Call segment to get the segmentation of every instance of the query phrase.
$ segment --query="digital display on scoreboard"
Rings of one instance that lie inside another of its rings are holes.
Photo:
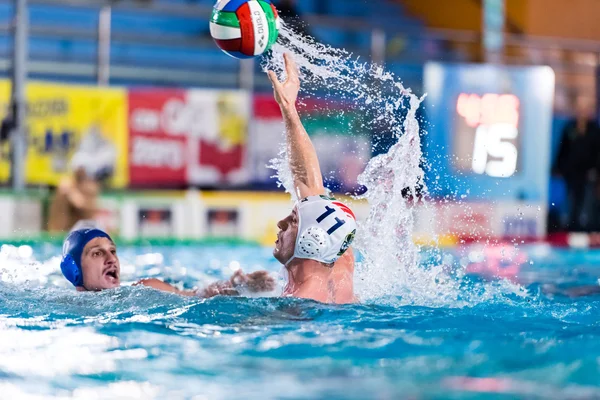
[[[519,125],[520,119],[520,102],[518,97],[512,94],[504,94],[490,93],[480,94],[463,92],[458,95],[455,107],[457,115],[455,119],[454,134],[452,140],[453,153],[455,157],[453,164],[454,168],[464,173],[471,173],[498,178],[509,178],[517,173],[521,151],[521,142]]]
[[[551,68],[542,66],[512,66],[489,64],[427,63],[424,73],[427,118],[429,123],[424,156],[429,164],[426,173],[426,183],[433,197],[442,197],[459,195],[475,199],[488,200],[544,202],[548,195],[548,184],[550,169],[550,138],[551,134],[554,92],[554,73]]]

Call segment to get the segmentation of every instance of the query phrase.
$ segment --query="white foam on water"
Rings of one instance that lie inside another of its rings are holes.
[[[450,274],[441,263],[423,266],[420,260],[420,248],[414,244],[412,237],[415,221],[414,208],[417,202],[425,202],[419,206],[429,207],[426,201],[411,195],[420,191],[424,200],[428,191],[423,182],[422,156],[418,122],[416,113],[423,100],[404,87],[398,78],[378,65],[362,61],[345,50],[332,48],[295,33],[284,25],[280,31],[280,39],[269,56],[263,58],[263,69],[276,71],[281,80],[285,78],[283,52],[291,53],[300,69],[302,96],[320,99],[326,103],[344,101],[352,104],[354,109],[364,115],[363,126],[399,139],[386,153],[372,158],[357,181],[368,189],[361,197],[369,202],[369,217],[359,225],[355,247],[363,257],[356,270],[357,293],[364,300],[399,295],[402,303],[432,306],[461,306],[478,303],[500,293],[524,294],[520,287],[506,282],[485,285],[482,289],[467,295],[461,290],[462,280],[461,272]],[[270,167],[276,170],[275,176],[288,193],[294,195],[286,151],[284,145],[279,157],[271,162]]]

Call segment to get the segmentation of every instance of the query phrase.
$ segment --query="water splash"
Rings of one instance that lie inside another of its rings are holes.
[[[363,111],[366,115],[365,128],[386,128],[389,132],[400,134],[402,130],[402,118],[398,111],[407,110],[407,100],[415,98],[414,108],[418,108],[420,101],[410,90],[404,87],[399,79],[379,65],[360,61],[360,57],[355,57],[345,50],[333,48],[297,34],[283,24],[279,40],[273,47],[270,56],[263,57],[262,70],[274,70],[281,79],[286,78],[282,54],[287,52],[292,54],[300,70],[302,85],[302,93],[326,101],[344,102],[353,105],[355,110]]]
[[[474,290],[465,297],[461,273],[450,273],[440,262],[423,266],[420,249],[413,241],[414,207],[431,207],[425,200],[427,192],[423,179],[421,143],[416,113],[423,100],[404,87],[399,79],[379,65],[362,61],[345,50],[333,48],[297,34],[284,25],[280,32],[280,39],[262,65],[263,69],[275,71],[281,79],[285,78],[283,52],[291,53],[300,69],[302,95],[324,101],[323,110],[330,104],[346,102],[363,115],[363,127],[380,134],[393,136],[397,141],[387,153],[372,158],[357,181],[368,190],[361,197],[369,202],[369,216],[360,226],[355,246],[363,258],[356,271],[357,291],[364,300],[399,295],[405,303],[434,306],[449,305],[458,306],[484,301],[498,291]],[[277,158],[272,161],[270,167],[275,169],[279,184],[294,196],[285,147]],[[504,282],[495,286],[512,286],[501,291],[519,294],[519,288]]]
[[[289,193],[291,197],[294,202],[299,200],[296,192],[294,189],[293,180],[288,160],[289,158],[287,151],[287,146],[283,146],[279,153],[277,158],[272,159],[266,167],[272,169],[276,172],[270,177],[277,179],[278,187],[283,187],[287,193]]]

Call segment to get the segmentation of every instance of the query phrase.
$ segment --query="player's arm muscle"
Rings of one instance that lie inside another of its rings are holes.
[[[286,128],[286,142],[291,172],[293,177],[295,190],[298,198],[302,198],[313,195],[319,195],[324,193],[323,180],[316,151],[301,121],[296,108],[296,102],[300,84],[297,66],[291,56],[284,53],[287,76],[285,82],[280,82],[274,72],[269,71],[269,77],[273,85],[275,97],[280,107]]]

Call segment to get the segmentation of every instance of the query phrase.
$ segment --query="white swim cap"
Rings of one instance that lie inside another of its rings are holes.
[[[324,196],[309,196],[297,202],[298,222],[298,232],[293,256],[286,264],[297,258],[315,260],[327,264],[332,263],[339,259],[350,246],[356,233],[356,219],[354,214],[348,206],[329,197]]]

